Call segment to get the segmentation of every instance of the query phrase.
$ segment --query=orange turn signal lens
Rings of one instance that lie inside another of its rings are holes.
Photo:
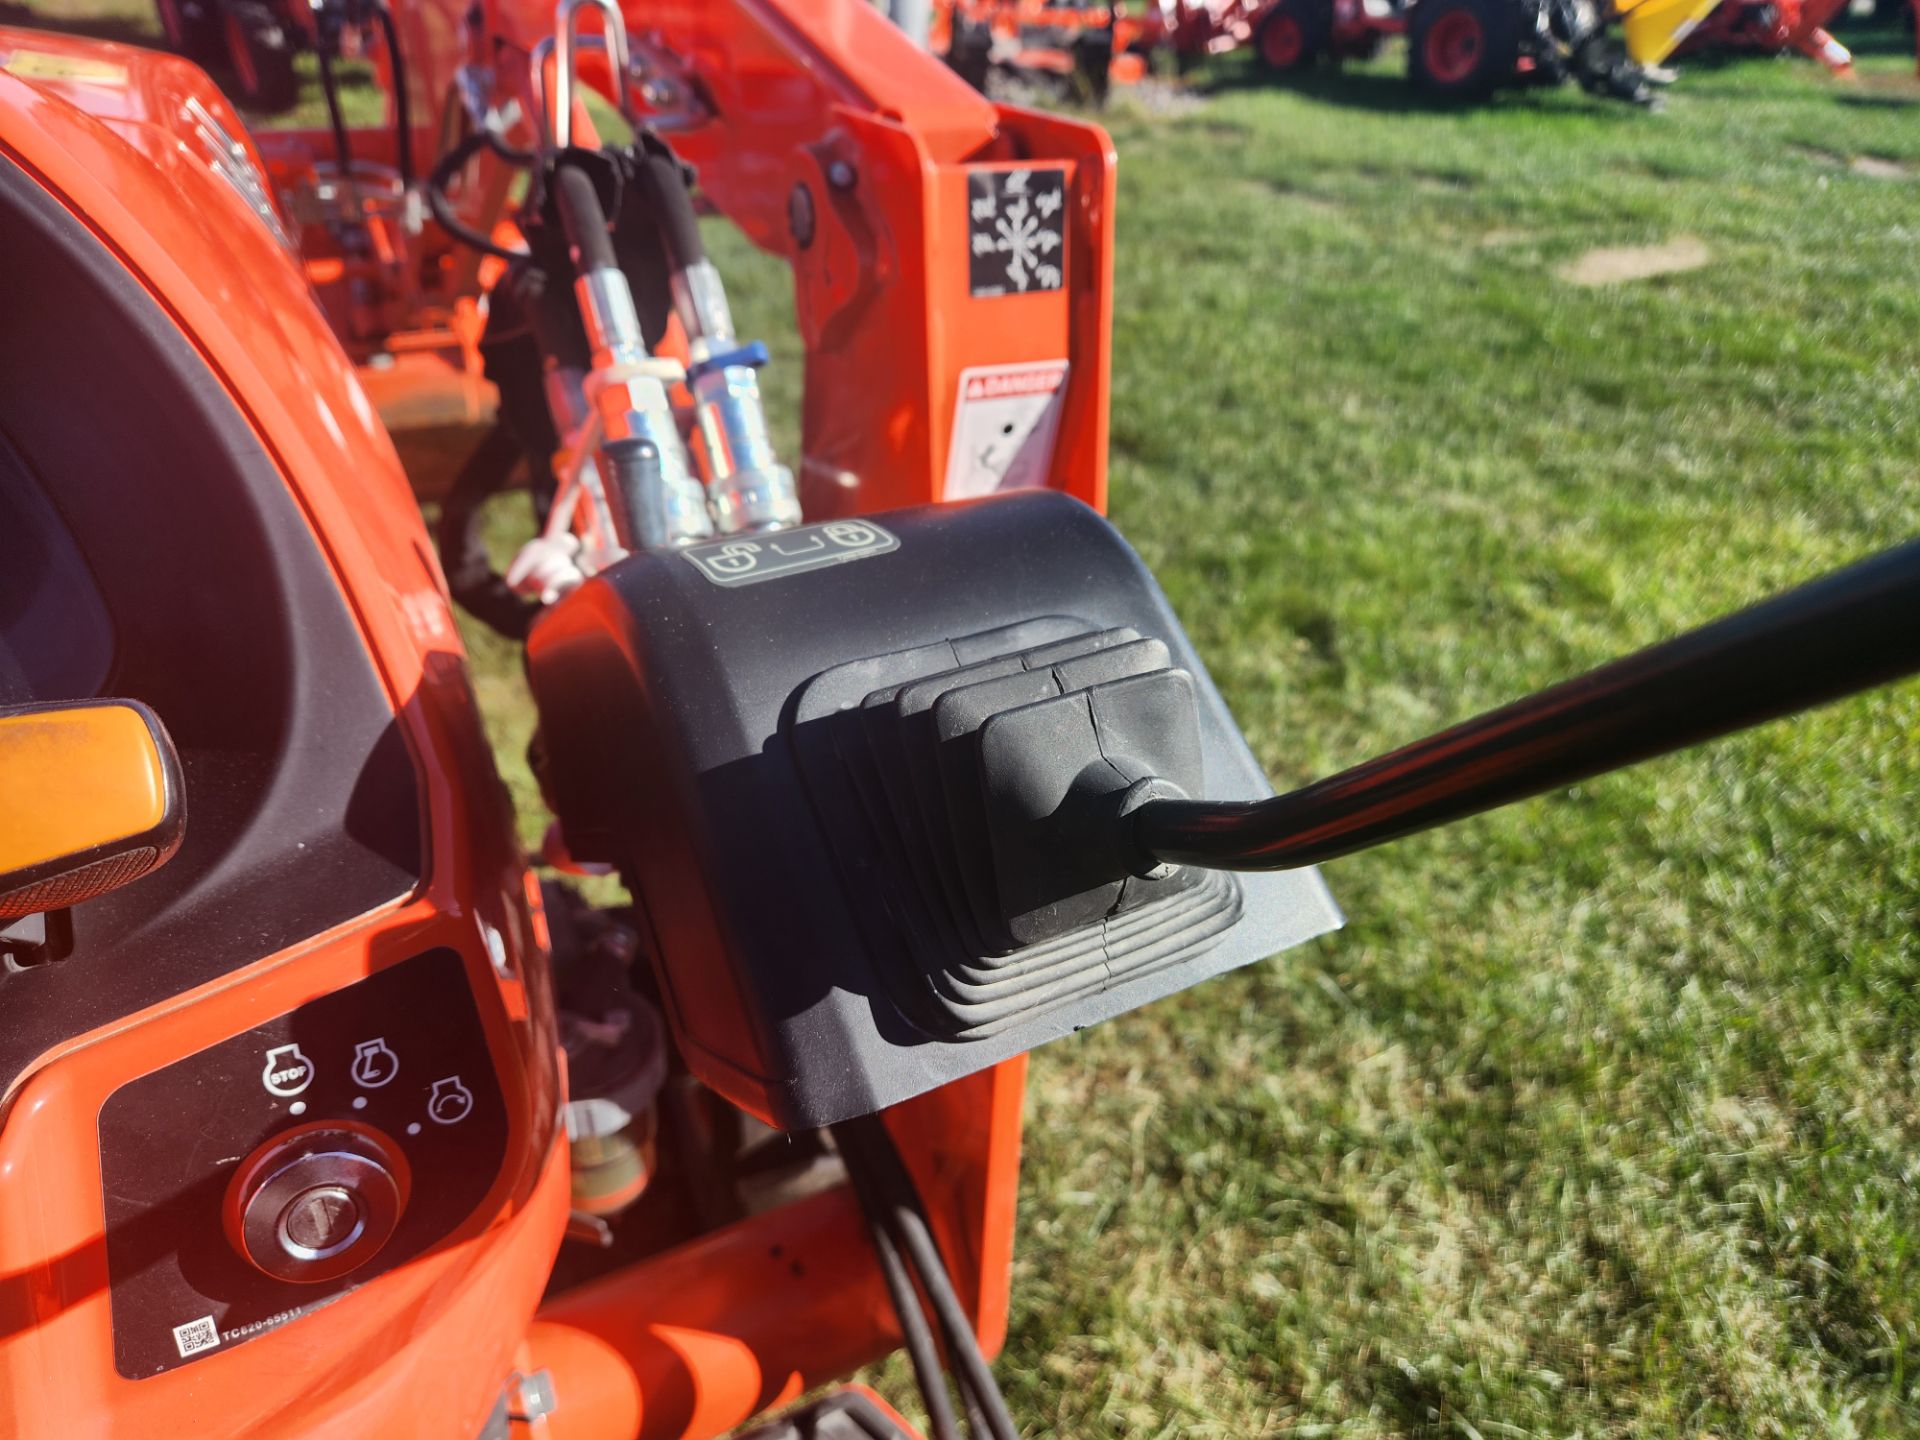
[[[170,858],[180,842],[185,817],[176,751],[157,715],[135,702],[108,700],[68,705],[0,708],[0,920],[69,907],[140,877]]]

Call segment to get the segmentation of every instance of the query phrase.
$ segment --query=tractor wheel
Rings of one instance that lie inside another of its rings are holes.
[[[294,107],[299,92],[294,65],[295,35],[270,5],[251,0],[226,0],[223,11],[227,58],[234,78],[235,98],[247,109],[278,114]]]
[[[1114,57],[1113,34],[1110,28],[1083,30],[1072,46],[1074,69],[1072,87],[1078,99],[1097,106],[1105,106],[1110,90],[1112,64]]]
[[[987,88],[993,42],[991,30],[986,23],[967,20],[956,13],[952,22],[952,31],[946,58],[947,65],[976,91],[984,94]]]
[[[222,41],[219,14],[213,0],[156,0],[156,9],[167,47],[174,52],[203,66],[222,58]]]
[[[1514,0],[1416,0],[1408,27],[1409,77],[1415,86],[1432,97],[1460,101],[1481,101],[1514,76],[1519,56],[1519,27]]]
[[[1312,65],[1325,49],[1328,28],[1324,5],[1312,0],[1281,0],[1258,25],[1253,37],[1256,57],[1260,68],[1274,75],[1302,70]]]

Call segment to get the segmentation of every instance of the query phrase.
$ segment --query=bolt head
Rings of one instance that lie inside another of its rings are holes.
[[[798,248],[802,250],[809,248],[814,239],[816,231],[816,217],[814,201],[810,189],[803,181],[795,185],[790,193],[787,207],[789,230]]]

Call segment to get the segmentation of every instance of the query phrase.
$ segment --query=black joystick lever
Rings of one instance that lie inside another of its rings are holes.
[[[1139,858],[1214,869],[1283,870],[1323,862],[1815,706],[1920,671],[1920,541],[1915,541],[1293,792],[1255,803],[1212,803],[1179,799],[1150,799],[1126,817]]]

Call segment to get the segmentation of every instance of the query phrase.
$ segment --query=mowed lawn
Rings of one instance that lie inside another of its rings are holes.
[[[1910,685],[1328,867],[1347,930],[1035,1057],[1011,1337],[999,1372],[1033,1435],[1784,1436],[1920,1433],[1920,1101],[1915,1084],[1920,1025],[1920,691]],[[1156,569],[1278,786],[1309,780],[1920,531],[1920,108],[1883,103],[1912,51],[1866,62],[1868,85],[1840,91],[1804,60],[1688,66],[1662,115],[1536,92],[1463,114],[1406,109],[1397,56],[1298,92],[1240,85],[1230,69],[1201,108],[1169,118],[1122,107],[1109,118],[1121,155],[1112,514]],[[1589,250],[1679,242],[1709,259],[1692,272],[1593,289],[1557,277]]]
[[[1030,1436],[1894,1436],[1920,1433],[1920,822],[1920,691],[1909,685],[1328,867],[1347,930],[1034,1057],[1010,1338],[997,1370]],[[1301,783],[1920,531],[1920,107],[1900,102],[1901,38],[1855,33],[1866,83],[1841,89],[1801,59],[1688,64],[1664,114],[1538,91],[1462,113],[1409,106],[1396,55],[1284,91],[1227,62],[1180,105],[1119,100],[1107,118],[1122,154],[1112,443],[1114,518],[1155,567],[1278,786]],[[776,340],[771,384],[790,451],[797,368],[784,270],[715,233],[744,324]],[[540,828],[521,756],[530,720],[506,647],[475,637],[479,682],[530,839]],[[1682,273],[1589,288],[1560,277],[1592,250],[1646,246],[1706,261]],[[911,1409],[905,1369],[896,1361],[879,1382]]]
[[[1032,1071],[1010,1338],[997,1369],[1026,1434],[1038,1437],[1894,1436],[1920,1433],[1920,821],[1920,690],[1910,685],[1327,867],[1350,921],[1343,933],[1038,1053]],[[1537,91],[1467,113],[1408,109],[1397,56],[1287,92],[1223,65],[1194,104],[1119,102],[1107,117],[1120,151],[1112,514],[1158,572],[1278,786],[1303,782],[1920,532],[1920,107],[1891,103],[1912,56],[1856,35],[1867,83],[1842,91],[1803,60],[1689,66],[1661,115]],[[798,376],[785,269],[713,233],[745,328],[776,340],[769,385],[790,454]],[[520,758],[531,723],[507,649],[479,637],[480,681],[524,815],[539,813]],[[1707,260],[1689,272],[1595,288],[1559,278],[1591,251],[1645,246]],[[917,1414],[900,1360],[868,1377]]]
[[[1906,686],[1327,867],[1350,921],[1343,933],[1039,1053],[1033,1064],[1010,1340],[997,1369],[1030,1436],[1831,1436],[1920,1434],[1920,821],[1920,689]],[[1920,106],[1901,103],[1912,51],[1855,31],[1865,83],[1841,90],[1804,60],[1691,64],[1657,116],[1563,92],[1518,94],[1464,114],[1410,107],[1396,55],[1286,91],[1229,64],[1204,79],[1198,104],[1119,102],[1106,118],[1120,151],[1112,515],[1157,570],[1277,785],[1301,783],[1920,532]],[[1706,261],[1688,272],[1592,288],[1559,277],[1593,251],[1649,246]],[[752,326],[784,337],[790,303],[782,268],[731,246],[723,259]],[[881,1382],[912,1409],[903,1364]]]

